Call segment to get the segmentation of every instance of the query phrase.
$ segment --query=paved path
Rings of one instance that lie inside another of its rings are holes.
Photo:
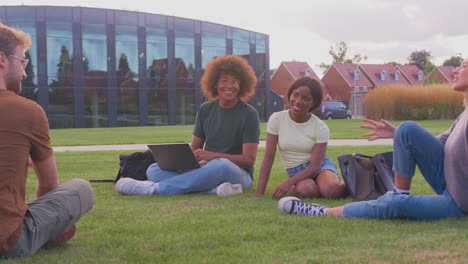
[[[55,152],[74,151],[94,151],[117,150],[143,150],[147,149],[147,144],[132,144],[128,145],[106,145],[84,146],[63,146],[53,147]],[[368,141],[365,139],[338,139],[334,140],[330,140],[327,146],[353,146],[376,145],[393,145],[393,139],[382,139],[374,141]],[[265,147],[265,141],[261,141],[258,147]]]

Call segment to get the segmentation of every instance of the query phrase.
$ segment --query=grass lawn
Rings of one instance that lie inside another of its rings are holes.
[[[51,130],[52,145],[57,146],[98,145],[137,144],[179,142],[190,142],[193,128],[193,125],[186,125],[182,126],[157,126],[135,127],[101,128],[63,129],[55,129]],[[363,122],[357,119],[349,120],[342,119],[340,120],[324,120],[330,129],[330,139],[350,139],[361,138],[360,135],[366,131],[358,127]],[[454,120],[429,120],[425,121],[418,121],[421,125],[425,127],[434,134],[440,134],[451,126]],[[261,123],[261,140],[265,140],[266,123]],[[396,125],[402,122],[400,121],[391,122]]]
[[[196,194],[172,196],[126,196],[115,193],[113,183],[92,183],[95,193],[95,207],[77,223],[77,235],[68,244],[51,246],[41,250],[34,256],[11,261],[13,263],[370,263],[468,263],[468,219],[449,219],[435,222],[403,220],[367,220],[326,217],[311,217],[283,215],[277,208],[277,201],[271,199],[271,192],[286,176],[278,157],[275,161],[266,196],[258,198],[249,198],[243,195],[228,197],[218,197],[214,195]],[[56,153],[61,182],[74,178],[95,179],[113,179],[117,172],[119,151],[102,151],[98,152],[68,152]],[[390,146],[359,147],[329,147],[328,155],[335,160],[338,155],[356,152],[371,154],[392,150]],[[413,193],[429,195],[433,192],[418,174],[414,180]],[[329,206],[337,206],[352,200],[348,198],[344,200],[327,200],[321,199],[309,200]],[[27,199],[32,200],[36,179],[30,170]],[[260,149],[257,160],[254,186],[257,182],[258,171],[264,149]],[[244,192],[253,194],[255,187]]]

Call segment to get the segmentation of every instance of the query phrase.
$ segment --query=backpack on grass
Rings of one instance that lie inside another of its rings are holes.
[[[136,152],[129,155],[120,155],[120,168],[118,173],[114,182],[115,183],[121,178],[126,177],[142,181],[147,180],[146,171],[149,166],[155,162],[152,153],[148,150],[144,152]]]
[[[121,177],[125,178],[126,177],[142,181],[147,180],[146,171],[149,166],[155,162],[152,153],[148,150],[144,152],[136,152],[129,155],[125,154],[121,154],[119,157],[120,161],[120,165],[118,173],[114,180],[106,179],[108,180],[90,180],[90,182],[112,182],[116,183]]]

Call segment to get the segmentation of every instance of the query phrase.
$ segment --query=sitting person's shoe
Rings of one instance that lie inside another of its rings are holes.
[[[70,229],[54,239],[48,241],[45,245],[46,246],[56,244],[62,244],[68,242],[74,236],[76,232],[76,228],[75,223]]]
[[[240,184],[222,183],[216,188],[216,194],[219,196],[228,196],[242,193],[242,185]]]
[[[122,194],[133,195],[150,195],[157,194],[158,192],[158,183],[147,180],[148,181],[140,181],[130,178],[120,178],[122,179],[118,180],[115,187],[116,191]]]
[[[318,204],[310,203],[304,203],[299,199],[295,197],[284,197],[279,200],[278,205],[279,210],[287,214],[305,215],[320,216],[325,215],[327,207],[322,206]]]

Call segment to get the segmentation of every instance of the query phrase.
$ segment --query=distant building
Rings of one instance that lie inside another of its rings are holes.
[[[397,65],[396,67],[411,85],[421,85],[423,84],[425,80],[425,76],[423,72],[415,65]]]
[[[433,71],[429,73],[425,81],[425,84],[438,83],[447,83],[452,84],[453,82],[453,70],[456,68],[453,66],[437,66]]]
[[[296,80],[301,77],[306,76],[313,77],[319,80],[321,79],[319,78],[308,64],[307,62],[298,62],[295,61],[291,62],[281,62],[280,66],[276,70],[272,75],[271,80],[271,90],[277,94],[284,98],[285,105],[287,102],[287,92],[291,84]]]
[[[324,74],[322,80],[326,88],[335,93],[333,100],[342,101],[351,108],[353,115],[363,115],[365,108],[363,101],[364,95],[370,90],[379,87],[397,84],[406,85],[422,84],[424,81],[424,75],[415,65],[399,65],[395,66],[391,64],[364,64],[342,63],[333,63],[330,67]]]
[[[23,83],[23,95],[39,103],[45,110],[52,128],[94,127],[193,124],[196,112],[205,99],[200,89],[200,80],[207,63],[215,57],[228,54],[244,56],[255,71],[258,79],[256,93],[249,102],[257,109],[261,120],[265,121],[278,105],[282,104],[281,99],[270,91],[269,39],[267,35],[238,28],[197,20],[139,12],[79,7],[33,6],[0,6],[0,21],[29,33],[32,38],[32,46],[26,55],[30,61],[26,70],[28,77]]]

